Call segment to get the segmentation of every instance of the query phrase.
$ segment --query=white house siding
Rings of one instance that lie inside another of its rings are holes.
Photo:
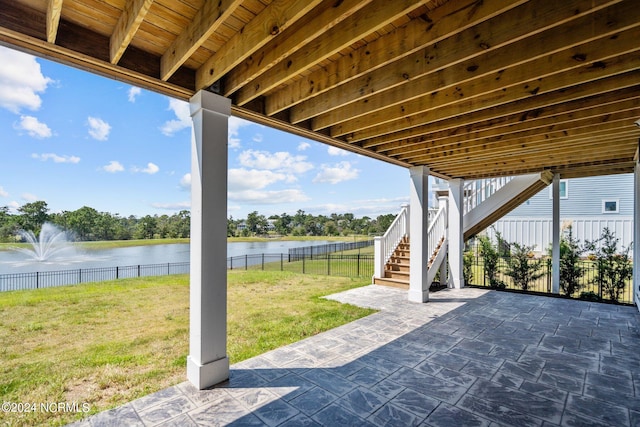
[[[595,240],[600,237],[604,228],[608,228],[614,232],[622,247],[627,247],[633,242],[633,173],[616,175],[568,180],[568,198],[560,200],[560,212],[562,228],[572,225],[573,235],[582,242]],[[499,231],[505,240],[535,247],[536,252],[546,252],[551,243],[552,215],[552,202],[548,186],[485,231],[490,237],[495,238],[495,231]],[[602,213],[602,199],[618,201],[618,213]]]

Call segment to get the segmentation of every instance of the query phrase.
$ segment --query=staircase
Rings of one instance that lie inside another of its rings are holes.
[[[463,236],[465,240],[482,231],[548,185],[552,179],[552,173],[547,171],[537,174],[507,178],[485,179],[466,183],[463,190]],[[406,204],[382,238],[376,238],[375,249],[376,259],[374,271],[373,283],[405,289],[409,289],[410,234],[408,218],[409,206]],[[448,243],[447,212],[446,207],[441,207],[437,213],[429,212],[428,247],[433,249],[427,264],[427,282],[432,283],[441,264],[446,257]]]

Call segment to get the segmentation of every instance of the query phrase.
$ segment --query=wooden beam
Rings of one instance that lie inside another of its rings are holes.
[[[417,51],[501,13],[520,4],[523,0],[514,1],[506,3],[502,0],[468,0],[464,2],[448,2],[428,13],[424,18],[414,19],[405,25],[357,49],[349,55],[343,56],[319,70],[313,72],[308,76],[287,86],[268,96],[265,102],[266,114],[271,115],[304,101],[324,103],[317,96],[366,74],[399,59],[413,54]],[[292,122],[296,123],[305,120],[297,117],[298,110],[292,110]],[[377,85],[376,81],[372,79],[371,84]]]
[[[243,105],[262,95],[296,75],[307,70],[332,55],[337,53],[370,34],[380,29],[421,6],[430,0],[395,0],[391,3],[387,0],[373,0],[368,7],[355,13],[342,22],[335,31],[329,31],[272,68],[268,72],[253,80],[251,85],[242,87],[234,96],[236,105]]]
[[[140,25],[145,17],[154,0],[128,0],[113,32],[110,39],[110,62],[116,65],[131,42]]]
[[[367,139],[423,125],[433,124],[435,129],[438,121],[458,117],[461,126],[465,124],[464,116],[472,112],[478,112],[473,116],[476,121],[490,119],[511,114],[522,113],[552,105],[559,104],[582,98],[637,85],[640,71],[636,70],[614,75],[571,87],[571,90],[565,90],[533,95],[529,92],[519,96],[514,92],[513,98],[505,93],[498,93],[484,102],[470,100],[431,111],[406,117],[345,135],[345,139],[350,142],[363,141]],[[576,77],[580,78],[580,72]],[[511,103],[507,100],[511,98]]]
[[[180,35],[173,41],[171,45],[163,55],[161,59],[161,79],[166,81],[221,25],[231,16],[242,3],[242,0],[222,0],[218,1],[205,1],[203,5],[198,11],[193,19]]]
[[[47,41],[52,44],[55,43],[56,38],[60,19],[63,2],[63,0],[48,0],[46,21],[47,25]]]
[[[405,91],[398,91],[387,96],[390,107],[373,106],[374,111],[365,116],[358,117],[331,128],[331,136],[340,136],[353,132],[425,112],[435,110],[442,111],[450,108],[460,114],[456,104],[467,102],[473,103],[476,109],[480,109],[565,89],[620,73],[640,68],[640,57],[630,49],[640,49],[640,45],[637,41],[640,36],[640,29],[633,29],[621,34],[628,35],[622,43],[615,41],[608,45],[592,46],[594,55],[593,63],[579,63],[572,58],[571,50],[558,57],[554,55],[534,61],[487,77],[483,77],[461,84],[450,86],[444,90],[438,90],[404,102],[393,102]],[[555,74],[549,69],[540,68],[544,64],[555,65],[554,60],[560,63],[556,66],[561,69]],[[614,46],[618,46],[623,49],[620,55]],[[367,107],[361,106],[358,110],[358,115]],[[594,52],[601,52],[606,56],[600,57]]]
[[[225,92],[230,94],[235,92],[258,76],[264,73],[281,61],[290,56],[314,39],[325,33],[343,21],[356,12],[369,4],[371,0],[345,0],[337,3],[324,2],[314,9],[313,13],[309,14],[292,26],[288,28],[286,32],[277,37],[245,61],[236,67],[225,77],[224,86]]]
[[[322,1],[320,0],[275,0],[245,26],[242,31],[238,32],[201,66],[196,73],[196,90],[207,88],[212,84],[220,79],[233,68],[303,17]]]

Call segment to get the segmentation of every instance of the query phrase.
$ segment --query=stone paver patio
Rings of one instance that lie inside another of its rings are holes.
[[[428,305],[407,302],[405,291],[372,285],[329,296],[338,301],[381,309],[377,314],[231,366],[231,381],[210,390],[199,391],[186,382],[93,416],[74,425],[81,426],[216,426],[221,425],[244,426],[387,426],[621,426],[640,425],[640,319],[636,308],[468,288],[432,293]]]

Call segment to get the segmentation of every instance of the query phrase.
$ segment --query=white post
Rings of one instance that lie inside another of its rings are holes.
[[[440,285],[448,285],[448,270],[447,266],[448,262],[446,254],[440,266]],[[447,208],[448,202],[448,196],[438,196],[438,209]]]
[[[382,236],[375,236],[374,239],[374,262],[375,260],[374,269],[374,278],[380,278],[384,277],[385,255],[383,252],[382,242],[383,238]]]
[[[187,361],[187,376],[190,382],[199,389],[208,388],[229,378],[229,361],[226,350],[227,330],[226,230],[227,218],[227,163],[228,119],[231,107],[230,99],[204,91],[199,91],[190,99],[190,109],[193,122],[191,179],[191,227],[190,250],[190,346]]]
[[[640,224],[640,159],[636,159],[634,174],[634,218],[633,225],[634,229],[633,234],[633,267],[632,296],[633,300],[636,305],[640,305]]]
[[[429,298],[429,283],[427,283],[427,267],[429,252],[427,235],[428,227],[428,203],[429,195],[428,186],[429,168],[425,166],[419,166],[410,168],[410,216],[409,221],[411,233],[410,248],[410,283],[408,295],[409,301],[416,302],[427,302]]]
[[[559,294],[560,284],[560,177],[557,173],[553,175],[552,188],[552,265],[552,293]]]
[[[464,287],[463,266],[463,252],[464,248],[463,225],[464,181],[460,179],[449,180],[448,230],[448,255],[450,282],[450,287],[459,289]]]

